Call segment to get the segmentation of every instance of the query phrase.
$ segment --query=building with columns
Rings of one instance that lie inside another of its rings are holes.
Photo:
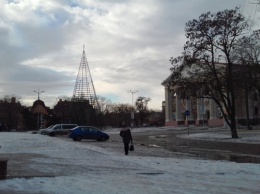
[[[222,115],[222,114],[218,106],[213,99],[204,98],[190,98],[182,99],[179,94],[175,91],[174,86],[170,85],[171,77],[170,76],[162,82],[165,90],[165,125],[167,126],[192,125],[222,126],[226,125]],[[248,103],[250,124],[259,124],[258,112],[260,105],[258,95],[253,93],[249,95]],[[236,97],[236,109],[237,123],[244,125],[246,124],[246,101],[243,93]],[[187,109],[189,113],[189,116],[186,116],[185,112]]]

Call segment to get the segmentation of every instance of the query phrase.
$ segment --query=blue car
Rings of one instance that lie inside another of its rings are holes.
[[[96,139],[98,141],[105,141],[109,139],[109,135],[91,126],[79,126],[74,128],[69,131],[69,137],[73,139],[75,141],[81,141],[83,139]]]

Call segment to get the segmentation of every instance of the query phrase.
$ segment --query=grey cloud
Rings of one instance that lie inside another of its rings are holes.
[[[14,70],[13,71],[13,75],[9,78],[13,81],[24,82],[55,82],[71,80],[75,79],[75,77],[69,76],[61,72],[54,71],[41,68],[36,68],[20,67]]]
[[[27,7],[19,13],[25,20],[14,21],[7,9],[0,13],[0,86],[0,95],[9,94],[19,94],[22,98],[32,102],[35,98],[33,91],[38,88],[47,91],[41,96],[50,107],[59,95],[72,95],[82,52],[82,46],[84,45],[94,83],[99,81],[101,87],[95,89],[103,95],[102,83],[110,83],[126,91],[110,90],[108,96],[119,102],[126,103],[127,90],[132,89],[138,89],[140,95],[152,97],[152,107],[161,107],[161,103],[164,99],[164,92],[161,83],[170,73],[169,69],[171,65],[168,60],[172,56],[177,56],[181,54],[185,40],[184,33],[185,23],[192,19],[197,19],[203,13],[209,11],[213,12],[245,5],[246,11],[251,5],[242,0],[164,0],[146,0],[142,1],[136,0],[114,0],[104,1],[100,0],[82,1],[70,0],[52,1],[47,0],[31,9]],[[260,17],[258,12],[255,18]],[[45,6],[46,2],[51,4]]]

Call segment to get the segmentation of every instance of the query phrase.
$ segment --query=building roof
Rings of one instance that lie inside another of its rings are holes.
[[[33,114],[39,114],[48,115],[48,112],[46,107],[43,101],[39,100],[36,100],[33,104],[31,111]]]
[[[166,86],[170,83],[171,79],[171,77],[172,75],[168,76],[161,84],[161,85]]]

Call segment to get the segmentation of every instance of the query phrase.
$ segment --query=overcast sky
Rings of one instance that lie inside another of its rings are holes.
[[[161,83],[170,74],[169,70],[171,66],[169,60],[171,56],[175,57],[181,54],[183,46],[186,41],[184,31],[185,23],[192,19],[197,19],[201,14],[209,11],[215,12],[227,9],[233,9],[237,6],[241,8],[241,12],[247,17],[251,17],[256,22],[255,26],[259,26],[260,12],[255,4],[256,0],[148,0],[17,0],[0,0],[0,98],[6,95],[12,95],[19,96],[23,105],[31,106],[37,98],[37,94],[34,90],[45,91],[40,96],[46,106],[53,107],[59,96],[72,96],[84,45],[89,66],[97,95],[104,97],[116,103],[132,103],[132,94],[126,91],[138,91],[133,97],[141,96],[150,97],[149,108],[160,109],[164,98],[164,89]]]

